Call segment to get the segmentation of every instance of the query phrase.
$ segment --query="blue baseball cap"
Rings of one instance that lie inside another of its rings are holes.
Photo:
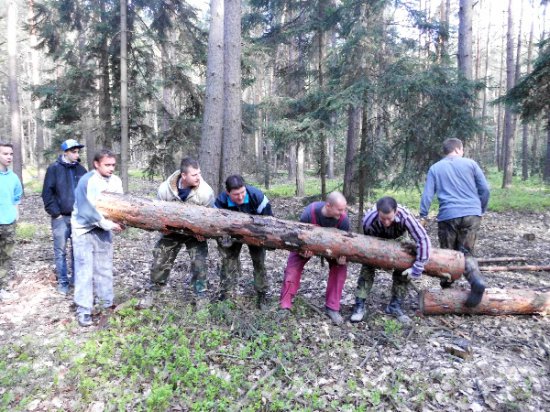
[[[65,151],[77,148],[79,149],[84,147],[84,145],[77,143],[79,142],[73,139],[68,139],[61,144],[61,150]]]

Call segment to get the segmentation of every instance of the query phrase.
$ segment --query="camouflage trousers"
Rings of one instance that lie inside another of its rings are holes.
[[[222,266],[220,272],[220,292],[224,293],[234,289],[242,273],[240,259],[240,255],[243,243],[234,243],[228,247],[224,247],[218,241],[218,249],[222,259]],[[254,286],[255,292],[268,292],[267,273],[265,263],[266,252],[264,248],[250,245],[248,247],[253,265]]]
[[[463,217],[438,222],[438,235],[440,247],[446,249],[450,249],[460,251],[466,254],[473,255],[477,234],[481,221],[481,217],[477,216],[465,216]]]
[[[374,282],[375,274],[375,268],[368,265],[362,265],[356,288],[355,297],[362,299],[366,299],[371,291]],[[406,297],[408,286],[410,281],[402,277],[403,270],[394,269],[392,276],[392,296],[402,300]]]
[[[5,288],[8,280],[8,276],[11,264],[11,258],[15,244],[16,224],[15,222],[11,224],[0,225],[0,289]]]
[[[190,258],[191,265],[192,283],[195,293],[201,293],[207,290],[207,267],[208,245],[206,241],[199,241],[195,237],[174,233],[160,236],[153,250],[153,261],[150,274],[151,281],[158,284],[166,284],[175,260],[183,245],[185,245]]]

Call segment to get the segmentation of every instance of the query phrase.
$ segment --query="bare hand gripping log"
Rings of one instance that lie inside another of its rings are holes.
[[[385,269],[407,269],[414,263],[414,254],[412,250],[398,242],[363,235],[304,223],[198,206],[180,202],[168,202],[112,193],[103,193],[97,200],[96,207],[105,217],[118,223],[147,230],[168,231],[201,236],[207,238],[221,238],[229,236],[237,241],[251,245],[302,252],[307,251],[329,258],[344,256],[350,261],[367,264]],[[425,266],[425,270],[428,275],[454,281],[464,274],[468,279],[475,270],[478,278],[479,270],[473,258],[466,259],[463,253],[451,250],[433,248],[429,262]],[[472,291],[466,302],[466,306],[476,306],[483,296],[484,284],[482,290]]]

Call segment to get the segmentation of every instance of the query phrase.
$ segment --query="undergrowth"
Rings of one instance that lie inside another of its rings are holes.
[[[137,301],[132,300],[110,317],[106,327],[80,336],[79,340],[67,339],[50,348],[52,368],[37,368],[32,346],[4,348],[0,353],[0,384],[3,388],[0,398],[0,410],[25,410],[33,399],[49,399],[71,393],[71,410],[86,410],[92,402],[103,402],[106,410],[129,411],[155,411],[178,410],[200,411],[317,410],[368,410],[378,406],[395,391],[395,383],[383,389],[363,381],[359,368],[344,370],[347,379],[331,379],[333,365],[357,363],[357,353],[364,350],[351,341],[331,334],[340,334],[339,328],[332,328],[325,319],[315,328],[315,322],[305,327],[297,318],[319,316],[298,299],[290,319],[280,322],[274,311],[259,312],[240,304],[222,302],[208,305],[207,309],[195,311],[191,305],[156,308],[138,310]],[[378,328],[381,333],[387,332],[395,342],[404,338],[399,327],[382,322]],[[35,382],[32,389],[26,388],[22,397],[19,391],[24,381]],[[74,323],[67,327],[77,332],[83,331]],[[404,402],[395,396],[391,403]]]

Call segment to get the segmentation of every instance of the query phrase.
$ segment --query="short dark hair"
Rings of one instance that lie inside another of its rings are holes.
[[[245,181],[243,177],[239,175],[231,175],[226,179],[225,183],[226,191],[229,192],[234,189],[238,189],[245,186]]]
[[[13,149],[13,145],[12,143],[0,141],[0,147],[9,147]]]
[[[195,169],[199,169],[200,167],[198,161],[195,159],[190,157],[186,157],[181,160],[180,167],[180,172],[183,173],[187,173],[188,169],[191,167]]]
[[[376,206],[377,211],[386,214],[393,212],[397,210],[397,203],[396,201],[393,197],[387,196],[381,198],[377,201]]]
[[[457,138],[447,138],[443,143],[443,152],[446,156],[447,155],[451,153],[456,149],[458,149],[463,148],[463,144],[461,140]]]
[[[104,158],[106,157],[111,158],[116,158],[116,157],[115,153],[108,149],[101,149],[95,153],[93,160],[95,162],[99,162]]]

